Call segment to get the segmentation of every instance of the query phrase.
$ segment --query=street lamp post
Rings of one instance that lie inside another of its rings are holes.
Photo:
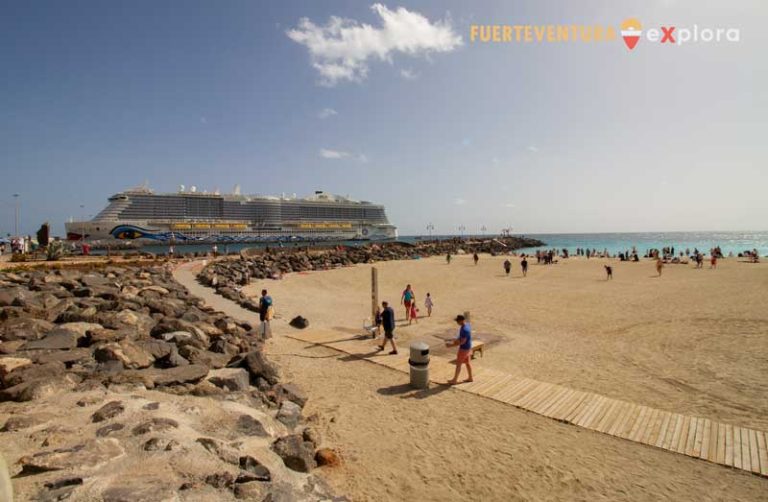
[[[18,230],[19,208],[18,202],[19,194],[17,193],[13,194],[15,206],[15,228],[14,233],[17,238],[19,234]]]
[[[481,230],[483,236],[485,236],[485,231],[486,233],[487,227],[484,225],[482,225],[480,230]]]
[[[460,232],[461,237],[463,238],[464,234],[464,232],[466,229],[467,228],[463,225],[460,225],[458,228],[458,229]]]
[[[85,242],[85,227],[84,214],[82,210],[86,207],[82,203],[80,206],[81,212],[83,219],[81,226],[81,245],[86,243]]]
[[[426,227],[427,230],[430,238],[431,240],[432,235],[432,231],[435,229],[434,225],[430,222]]]

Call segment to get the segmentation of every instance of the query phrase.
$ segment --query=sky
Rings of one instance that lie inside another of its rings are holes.
[[[767,230],[768,205],[768,62],[767,3],[763,1],[477,1],[407,1],[381,3],[354,1],[226,1],[168,0],[33,2],[0,0],[0,235],[13,233],[17,206],[21,233],[32,233],[46,220],[59,235],[67,218],[84,219],[101,211],[110,195],[145,182],[158,191],[177,191],[179,184],[228,193],[238,183],[244,193],[306,195],[320,189],[382,204],[402,235],[424,234],[430,222],[438,235],[510,228],[519,233],[715,230]],[[738,28],[739,42],[653,43],[643,39],[630,51],[620,39],[599,43],[485,43],[470,40],[471,25],[580,24],[618,27],[629,16],[641,20],[644,29],[676,26],[678,39],[682,28]]]

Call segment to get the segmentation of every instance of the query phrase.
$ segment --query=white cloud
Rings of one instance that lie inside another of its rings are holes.
[[[506,203],[505,202],[504,207],[509,208],[515,208],[516,206],[516,204],[512,203]]]
[[[338,113],[337,111],[331,108],[324,108],[317,114],[318,118],[323,119],[325,119],[339,114]]]
[[[364,154],[354,154],[350,152],[346,151],[336,150],[323,148],[319,150],[318,154],[321,158],[334,160],[345,159],[353,159],[358,161],[362,163],[366,163],[369,161],[368,157]]]
[[[461,198],[458,198],[454,200],[455,205],[464,205],[468,202],[466,200]]]
[[[408,80],[414,80],[418,78],[418,74],[412,70],[408,69],[401,69],[400,74],[403,79]]]
[[[534,153],[538,152],[539,150],[536,146],[532,145],[529,145],[527,148],[528,151]]]
[[[413,56],[425,55],[435,52],[450,52],[462,44],[462,37],[453,30],[449,19],[432,22],[420,13],[410,11],[402,7],[392,10],[381,4],[376,3],[371,8],[381,19],[381,27],[376,27],[353,20],[332,16],[325,26],[318,26],[307,18],[300,19],[297,27],[286,31],[286,36],[309,49],[312,65],[319,73],[321,85],[333,86],[343,80],[360,82],[368,76],[368,60],[373,58],[383,61],[391,61],[394,54],[401,53]]]
[[[329,149],[320,149],[319,156],[326,159],[339,159],[348,158],[352,155],[348,152]]]

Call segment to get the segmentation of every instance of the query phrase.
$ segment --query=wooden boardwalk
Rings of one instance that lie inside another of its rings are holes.
[[[454,388],[517,407],[550,418],[609,435],[768,477],[768,436],[766,432],[714,421],[706,418],[688,416],[532,379],[518,377],[480,366],[475,368],[474,382],[457,385]],[[408,355],[404,350],[397,356],[386,355],[387,351],[377,352],[372,340],[332,331],[307,330],[284,335],[305,342],[325,346],[405,373],[409,372]],[[455,366],[443,357],[431,356],[430,373],[432,382],[442,384],[452,377]]]

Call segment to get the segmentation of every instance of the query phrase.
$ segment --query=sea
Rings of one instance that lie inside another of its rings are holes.
[[[599,252],[606,250],[612,255],[632,250],[633,246],[642,257],[648,249],[661,249],[665,247],[674,247],[677,255],[681,251],[698,249],[706,254],[712,247],[719,246],[725,256],[731,253],[735,255],[756,249],[761,257],[768,255],[768,231],[747,231],[733,232],[722,231],[718,232],[654,232],[632,233],[593,233],[525,234],[524,236],[542,241],[546,244],[538,248],[526,248],[524,252],[534,252],[538,249],[566,249],[573,255],[577,248],[593,249]],[[282,245],[275,243],[239,243],[237,244],[218,244],[218,251],[224,253],[235,253],[245,248],[256,248],[268,246],[277,248],[282,247],[304,246],[308,243],[287,243]],[[176,254],[196,253],[205,253],[211,251],[211,244],[182,245],[178,244],[174,247]],[[452,235],[438,236],[400,236],[397,241],[412,243],[433,239],[452,239],[460,236]],[[168,244],[144,246],[141,250],[149,253],[164,254],[168,253]],[[366,241],[340,241],[336,242],[325,242],[319,245],[334,246],[338,245],[353,246],[367,245]],[[492,237],[476,235],[462,237]]]

